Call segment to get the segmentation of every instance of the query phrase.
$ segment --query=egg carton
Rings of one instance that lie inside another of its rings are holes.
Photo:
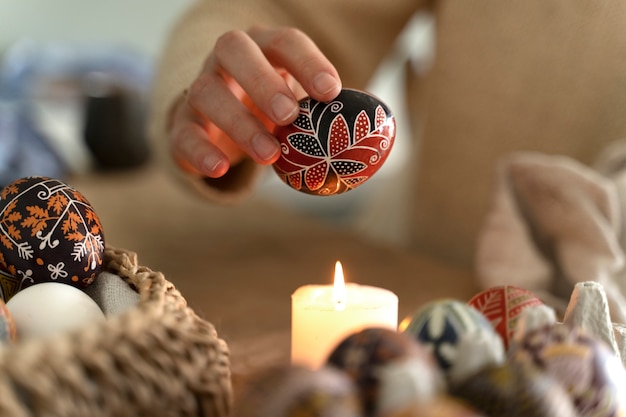
[[[138,264],[136,253],[107,246],[104,256],[104,271],[96,281],[122,282],[126,285],[117,290],[122,297],[111,297],[111,290],[101,292],[98,301],[108,316],[104,322],[45,339],[20,341],[0,348],[0,415],[15,417],[66,417],[185,416],[226,417],[231,411],[232,391],[228,345],[218,335],[213,325],[196,315],[179,291],[160,273]]]

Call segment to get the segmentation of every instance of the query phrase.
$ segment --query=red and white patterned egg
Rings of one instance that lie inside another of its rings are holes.
[[[6,186],[0,195],[0,269],[19,280],[19,290],[40,282],[56,282],[69,284],[79,288],[85,288],[93,281],[102,268],[102,261],[105,245],[103,232],[100,220],[93,207],[81,193],[67,184],[57,179],[33,176],[19,179]]]
[[[468,304],[476,309],[480,312],[489,320],[496,331],[502,338],[507,349],[515,333],[515,328],[524,310],[530,307],[542,305],[544,304],[534,293],[522,288],[510,285],[503,285],[489,288],[478,293],[469,300]]]
[[[387,158],[395,139],[396,128],[395,119],[388,107],[379,99],[368,93],[351,89],[343,89],[337,98],[329,102],[319,102],[309,97],[300,101],[300,112],[296,121],[286,126],[278,126],[274,132],[281,145],[281,155],[273,166],[275,171],[284,182],[296,190],[312,195],[333,195],[351,190],[362,184],[378,171]]]

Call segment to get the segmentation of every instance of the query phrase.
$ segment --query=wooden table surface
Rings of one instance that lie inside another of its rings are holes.
[[[451,297],[466,300],[478,291],[471,275],[434,262],[417,254],[365,240],[353,231],[331,227],[328,223],[288,211],[257,196],[237,206],[226,207],[212,204],[199,198],[153,167],[147,167],[136,171],[94,174],[68,179],[69,183],[82,192],[93,205],[102,222],[107,244],[137,252],[140,264],[161,272],[179,289],[197,313],[215,326],[219,335],[229,344],[233,374],[244,374],[261,367],[288,362],[290,345],[290,296],[295,289],[304,284],[327,284],[332,282],[335,261],[340,260],[343,265],[346,281],[383,287],[399,295],[399,319],[405,317],[426,302],[443,297]]]

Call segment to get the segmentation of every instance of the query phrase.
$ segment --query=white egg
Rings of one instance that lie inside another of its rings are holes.
[[[66,284],[51,282],[45,282],[28,287],[20,291],[7,302],[7,306],[13,318],[17,332],[17,340],[22,340],[41,337],[45,337],[76,329],[105,320],[105,316],[97,304],[89,296],[79,289]]]

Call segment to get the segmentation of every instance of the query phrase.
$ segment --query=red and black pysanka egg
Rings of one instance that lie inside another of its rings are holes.
[[[81,288],[88,286],[102,269],[102,261],[105,245],[101,223],[92,206],[80,192],[59,180],[45,177],[26,177],[17,180],[6,186],[0,195],[0,269],[19,280],[18,291],[35,283],[51,281],[65,283]]]
[[[365,92],[344,88],[335,100],[328,102],[319,102],[309,97],[300,101],[300,112],[296,121],[287,126],[278,126],[274,133],[281,145],[281,156],[274,164],[275,171],[284,182],[296,190],[312,195],[333,195],[348,191],[362,184],[378,171],[386,159],[394,143],[396,128],[395,119],[387,106],[377,98]]]

